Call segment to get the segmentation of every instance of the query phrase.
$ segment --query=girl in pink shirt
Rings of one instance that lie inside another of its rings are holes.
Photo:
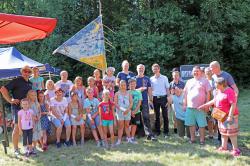
[[[22,99],[21,101],[21,105],[22,109],[18,112],[18,123],[19,131],[20,135],[23,135],[23,145],[25,148],[25,154],[28,158],[32,152],[33,151],[32,144],[34,122],[33,120],[34,116],[33,111],[31,108],[30,110],[29,101],[28,99]]]

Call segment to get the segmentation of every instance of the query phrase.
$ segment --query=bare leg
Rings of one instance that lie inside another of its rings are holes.
[[[107,130],[108,130],[107,126],[103,126],[103,137],[105,138],[103,138],[106,143],[108,143],[107,138]]]
[[[60,141],[61,133],[62,131],[62,127],[58,127],[56,130],[56,138],[58,144]]]
[[[189,126],[190,133],[191,139],[191,141],[195,141],[195,133],[196,127],[194,126]]]
[[[17,124],[14,124],[14,128],[12,134],[12,140],[14,148],[14,149],[18,149],[19,135],[19,128]]]
[[[84,141],[85,127],[84,123],[83,125],[80,126],[81,138],[82,141]]]
[[[114,144],[115,140],[114,133],[113,125],[111,125],[110,127],[109,125],[109,130],[111,138],[111,144]]]
[[[200,136],[200,142],[204,142],[205,140],[205,128],[203,127],[201,128],[199,128]]]
[[[97,126],[99,134],[100,134],[101,139],[104,139],[102,127],[100,124],[99,126]]]
[[[209,120],[208,121],[208,126],[209,136],[212,137],[213,137],[214,133],[213,132],[213,121]]]
[[[137,125],[131,125],[131,137],[133,137],[134,139],[135,135],[137,129]]]
[[[227,149],[228,137],[224,135],[221,135],[221,140],[223,149]]]
[[[72,140],[74,145],[76,145],[76,134],[77,126],[72,126]]]
[[[129,128],[130,124],[129,126],[130,120],[125,120],[125,127],[124,125],[125,129],[126,135],[129,139],[130,137],[130,132]]]
[[[99,137],[98,137],[96,129],[92,129],[92,133],[94,137],[95,140],[98,141],[99,141]]]
[[[233,149],[238,149],[237,139],[237,135],[235,136],[230,136],[231,144],[232,142]]]
[[[122,120],[118,120],[118,140],[120,140],[121,142],[123,133],[124,125],[124,121]]]
[[[69,141],[71,133],[71,126],[66,126],[66,141]]]

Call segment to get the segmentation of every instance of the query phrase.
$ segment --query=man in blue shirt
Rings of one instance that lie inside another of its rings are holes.
[[[144,131],[146,135],[148,140],[156,141],[157,140],[154,135],[151,129],[149,109],[149,104],[148,97],[152,98],[152,92],[151,83],[149,77],[145,76],[144,74],[145,70],[145,66],[141,64],[140,63],[137,67],[137,71],[138,75],[136,77],[136,89],[140,90],[142,94],[142,103],[141,107],[143,120],[144,130]]]

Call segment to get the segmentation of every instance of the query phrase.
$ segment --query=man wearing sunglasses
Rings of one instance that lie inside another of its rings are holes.
[[[25,66],[19,71],[21,72],[21,76],[16,78],[12,80],[6,85],[1,87],[1,92],[4,98],[7,102],[11,104],[11,108],[13,119],[14,127],[12,135],[12,140],[14,148],[14,151],[15,155],[19,155],[18,143],[19,139],[19,131],[17,123],[18,123],[18,112],[21,108],[20,107],[20,101],[25,98],[26,98],[27,92],[32,89],[32,84],[29,80],[29,78],[32,72],[32,70],[29,66]]]

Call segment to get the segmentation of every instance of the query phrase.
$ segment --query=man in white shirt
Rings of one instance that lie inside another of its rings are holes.
[[[151,82],[153,99],[151,97],[151,101],[153,101],[154,110],[155,114],[155,126],[156,134],[159,135],[160,135],[161,131],[160,130],[160,109],[161,107],[164,126],[164,133],[165,139],[169,134],[169,123],[168,116],[167,101],[167,97],[169,93],[169,82],[167,77],[163,75],[160,74],[160,66],[157,64],[153,64],[152,66],[152,70],[154,74],[150,79]]]

